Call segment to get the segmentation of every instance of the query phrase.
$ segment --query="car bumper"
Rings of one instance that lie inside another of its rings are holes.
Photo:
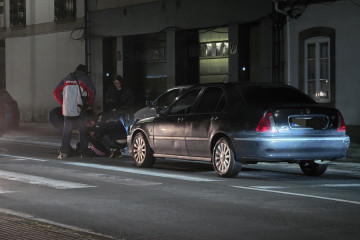
[[[346,152],[349,147],[350,139],[348,136],[342,136],[340,137],[313,137],[273,138],[265,137],[243,138],[234,138],[234,146],[237,158],[241,161],[241,159],[251,159],[255,161],[282,161],[289,160],[287,161],[310,160],[320,159],[323,160],[328,160],[342,158],[346,157]]]

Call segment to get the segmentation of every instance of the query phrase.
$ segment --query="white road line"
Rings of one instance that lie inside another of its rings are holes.
[[[360,184],[348,183],[350,184],[324,184],[314,185],[310,185],[310,187],[360,187]]]
[[[313,187],[329,187],[336,188],[353,187],[360,187],[360,184],[352,183],[345,183],[343,184],[322,184],[308,185],[304,186],[300,185],[296,186],[296,188],[301,188],[308,187],[306,188]],[[291,186],[252,186],[252,187],[260,189],[273,189],[290,188],[294,188],[293,186],[289,187]]]
[[[25,145],[44,145],[50,147],[59,148],[60,146],[59,142],[41,141],[33,139],[32,140],[22,139],[10,139],[2,138],[1,140],[0,138],[0,142],[18,143],[21,143]]]
[[[257,186],[253,188],[266,189],[276,189],[287,188],[284,186]]]
[[[28,157],[27,157],[12,155],[4,154],[0,154],[0,157],[11,157],[13,161],[14,160],[29,160],[38,161],[45,162],[49,160],[43,159]]]
[[[77,162],[61,161],[59,159],[58,163],[77,166],[93,168],[99,169],[116,171],[121,172],[131,173],[143,175],[160,177],[165,178],[175,179],[187,181],[200,182],[207,182],[224,181],[222,180],[215,179],[211,179],[200,177],[193,177],[184,175],[176,174],[171,174],[155,172],[151,169],[143,170],[124,167],[106,166],[107,165],[94,164]],[[50,160],[27,157],[16,156],[14,155],[0,154],[0,156],[6,157],[10,157],[15,158],[27,160],[42,161],[48,161]]]
[[[18,191],[9,191],[3,190],[1,187],[0,190],[0,194],[10,193],[14,193]]]
[[[289,195],[304,197],[319,199],[326,200],[341,202],[355,204],[360,205],[360,202],[341,199],[324,197],[312,195],[302,194],[288,192],[271,190],[258,188],[252,187],[234,186],[231,187],[242,189],[258,191],[275,193]]]
[[[147,170],[143,170],[124,167],[106,166],[107,165],[94,164],[75,162],[62,162],[65,164],[76,166],[86,167],[99,169],[116,171],[130,173],[138,174],[143,175],[159,177],[166,178],[182,180],[186,181],[201,182],[206,182],[223,181],[221,180],[204,178],[202,177],[195,177],[177,174],[171,174],[155,172],[149,169]]]
[[[0,170],[0,178],[8,180],[22,182],[32,184],[45,186],[54,188],[59,189],[67,189],[84,188],[88,188],[95,187],[97,186],[92,186],[90,185],[72,182],[57,180],[55,180],[43,177],[18,173],[5,171]]]

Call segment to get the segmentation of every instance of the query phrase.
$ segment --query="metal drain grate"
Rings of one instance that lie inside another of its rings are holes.
[[[56,240],[103,240],[110,239],[101,236],[97,236],[89,233],[84,233],[76,231],[70,229],[62,228],[48,224],[42,223],[39,222],[3,214],[0,214],[0,240]]]

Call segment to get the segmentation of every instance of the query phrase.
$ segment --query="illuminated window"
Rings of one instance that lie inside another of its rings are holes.
[[[321,37],[317,38],[312,38],[305,40],[304,48],[305,56],[305,75],[304,73],[305,81],[305,92],[315,100],[318,102],[324,102],[322,103],[330,102],[330,38],[326,37]]]
[[[199,59],[199,83],[218,82],[227,82],[229,77],[228,69],[229,61],[229,54],[228,31],[228,27],[222,27],[220,28],[208,29],[200,30],[199,33],[200,50]]]
[[[200,46],[200,57],[227,57],[229,53],[229,46],[228,42],[214,42],[210,43],[201,43]]]
[[[76,0],[55,0],[55,21],[59,22],[64,21],[72,20],[76,18]]]
[[[26,24],[26,13],[25,0],[11,0],[10,3],[10,23],[12,27],[21,26],[25,26]]]

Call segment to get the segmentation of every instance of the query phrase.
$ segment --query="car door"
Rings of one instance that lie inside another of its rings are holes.
[[[207,87],[204,91],[193,110],[187,117],[186,129],[185,131],[186,141],[186,145],[187,151],[189,156],[211,158],[209,149],[210,143],[210,139],[211,135],[218,127],[223,110],[226,104],[226,97],[225,93],[223,89],[219,87]]]
[[[201,89],[202,88],[196,88],[179,97],[177,101],[168,108],[165,114],[161,114],[154,122],[154,139],[155,153],[160,154],[186,156],[187,154],[185,143],[185,135],[186,115],[190,112],[193,105]]]

